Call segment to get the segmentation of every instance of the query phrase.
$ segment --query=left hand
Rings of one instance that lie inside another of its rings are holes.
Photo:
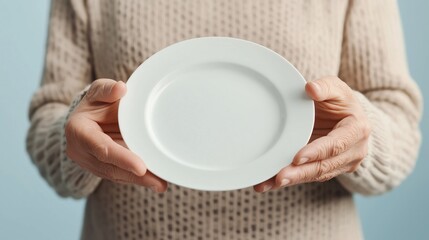
[[[281,187],[310,182],[322,182],[327,181],[341,174],[354,172],[358,167],[367,154],[368,140],[371,130],[369,122],[366,115],[358,101],[355,97],[352,89],[345,83],[337,77],[327,77],[312,81],[307,83],[305,89],[309,97],[315,101],[315,124],[309,144],[302,148],[295,156],[291,165],[284,168],[274,177],[253,187],[256,192],[264,192],[273,189],[277,189]]]

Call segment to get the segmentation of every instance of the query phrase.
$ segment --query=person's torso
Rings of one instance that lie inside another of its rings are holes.
[[[241,38],[261,44],[272,49],[286,58],[309,80],[328,75],[337,75],[340,63],[341,42],[348,1],[342,0],[143,0],[110,1],[88,0],[89,35],[95,78],[109,78],[125,81],[142,62],[156,52],[173,43],[190,38],[209,36],[224,36]],[[286,239],[360,239],[360,231],[351,195],[336,180],[323,183],[315,183],[286,188],[262,194],[254,192],[251,188],[227,192],[204,192],[187,189],[171,184],[167,193],[157,194],[143,187],[124,185],[103,181],[95,192],[88,199],[83,235],[83,239]]]

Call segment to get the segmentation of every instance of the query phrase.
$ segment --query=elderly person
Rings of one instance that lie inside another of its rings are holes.
[[[405,58],[398,8],[394,0],[269,0],[129,0],[125,1],[79,0],[53,0],[44,74],[41,87],[34,95],[30,108],[31,127],[28,133],[27,144],[28,151],[41,174],[59,195],[87,199],[82,239],[319,239],[362,239],[361,230],[353,199],[353,194],[373,195],[385,192],[398,185],[413,170],[420,142],[419,123],[421,112],[421,98],[418,88],[409,75]],[[285,167],[274,177],[252,188],[223,192],[207,192],[192,190],[167,183],[150,172],[140,158],[126,148],[118,128],[117,117],[118,100],[126,94],[126,86],[123,82],[140,63],[159,50],[178,41],[200,36],[227,36],[245,39],[267,46],[288,59],[307,78],[306,93],[315,101],[316,113],[315,126],[310,143],[298,152],[291,165]]]

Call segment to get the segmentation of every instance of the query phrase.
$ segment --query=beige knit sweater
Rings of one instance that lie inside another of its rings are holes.
[[[53,0],[44,75],[40,89],[34,95],[30,108],[31,127],[28,133],[27,146],[30,156],[44,178],[60,195],[88,199],[82,235],[83,239],[292,239],[362,239],[360,225],[351,194],[358,193],[366,195],[380,194],[398,185],[413,169],[420,142],[420,135],[418,125],[421,113],[421,96],[407,69],[397,5],[394,0],[141,0]],[[158,194],[139,186],[117,184],[99,178],[80,168],[65,155],[65,141],[63,127],[68,114],[79,103],[81,90],[95,79],[102,77],[125,81],[137,66],[157,51],[180,40],[202,36],[228,36],[246,39],[267,46],[290,60],[308,80],[328,75],[337,75],[352,88],[366,111],[373,127],[369,148],[369,154],[355,173],[342,175],[328,182],[299,185],[262,194],[254,192],[252,188],[226,192],[206,192],[187,189],[171,184],[167,193]]]

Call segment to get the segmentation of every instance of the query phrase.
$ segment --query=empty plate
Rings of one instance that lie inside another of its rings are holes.
[[[314,120],[314,102],[305,95],[305,79],[286,59],[268,48],[246,40],[223,37],[203,37],[180,42],[163,49],[146,60],[132,75],[127,82],[128,92],[120,101],[119,112],[119,124],[122,136],[129,149],[141,157],[151,172],[163,179],[174,184],[194,189],[215,191],[239,189],[254,185],[272,177],[282,168],[290,164],[296,152],[307,143],[312,131]]]

